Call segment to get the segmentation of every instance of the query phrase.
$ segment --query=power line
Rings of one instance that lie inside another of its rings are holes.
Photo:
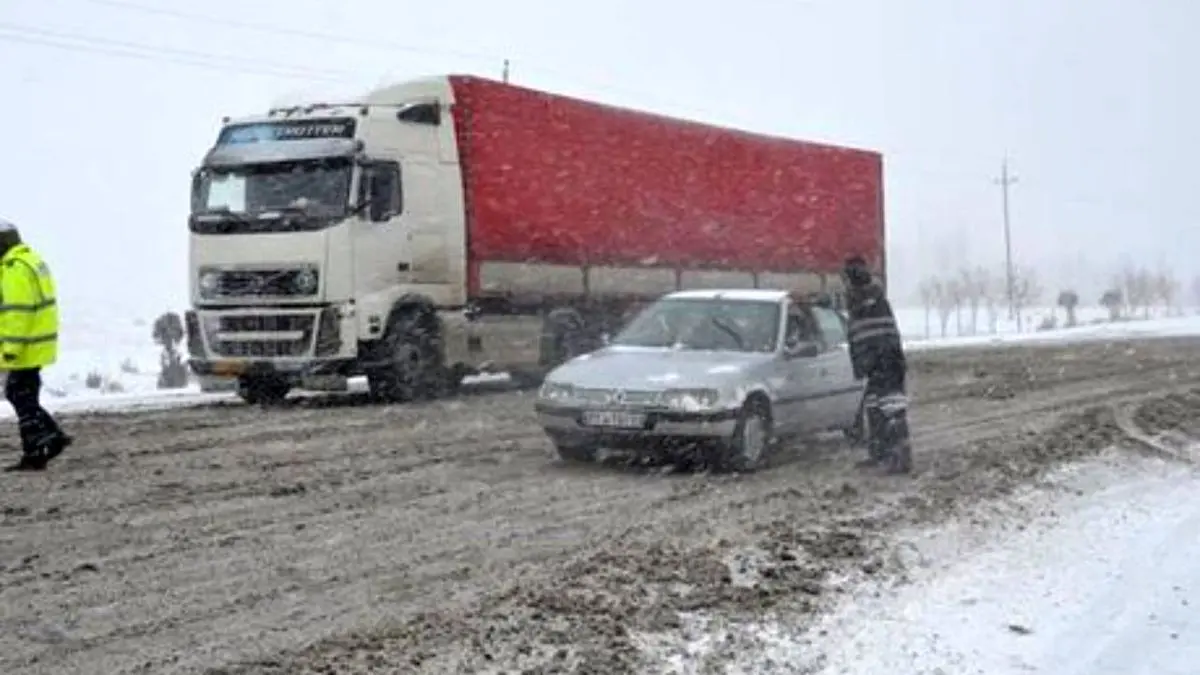
[[[499,63],[504,57],[495,54],[410,45],[391,41],[366,39],[353,36],[291,28],[214,16],[120,0],[77,0],[91,4],[209,24],[330,43],[337,43],[381,49],[388,51],[430,55],[451,56]]]
[[[294,66],[290,64],[166,47],[147,45],[92,36],[52,31],[30,26],[5,22],[0,22],[0,40],[75,51],[104,54],[147,60],[163,60],[185,65],[214,68],[218,70],[247,72],[310,80],[331,80],[347,77],[346,73],[335,71]]]
[[[281,36],[390,52],[401,52],[432,56],[443,56],[467,59],[502,67],[502,74],[509,71],[513,64],[510,56],[492,53],[478,52],[414,45],[386,40],[372,39],[349,35],[299,29],[254,22],[250,22],[163,7],[153,6],[127,0],[76,0],[82,2],[149,15],[154,15]],[[590,81],[591,88],[632,96],[644,100],[653,100],[676,107],[676,103],[659,97],[654,94]],[[583,83],[575,74],[535,65],[521,65],[525,71],[559,77],[575,82]],[[694,113],[702,113],[699,117],[714,117],[710,112],[686,106]]]

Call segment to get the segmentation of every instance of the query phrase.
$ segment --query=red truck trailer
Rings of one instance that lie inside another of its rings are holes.
[[[604,105],[473,77],[450,77],[455,98],[454,115],[467,210],[470,294],[482,293],[481,266],[498,261],[581,268],[656,269],[739,273],[753,284],[753,276],[830,289],[847,254],[863,254],[882,274],[884,253],[882,158],[878,153],[743,132]]]
[[[629,110],[470,76],[451,75],[408,81],[380,88],[352,101],[295,106],[225,123],[194,177],[190,249],[193,309],[187,319],[192,368],[199,374],[237,377],[253,400],[277,399],[307,376],[368,376],[373,390],[387,398],[404,398],[434,373],[544,370],[616,329],[629,309],[673,290],[697,288],[772,288],[840,294],[838,270],[846,255],[863,254],[882,275],[884,264],[882,159],[873,152],[760,135]]]

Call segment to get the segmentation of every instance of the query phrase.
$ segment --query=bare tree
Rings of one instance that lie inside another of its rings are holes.
[[[1023,266],[1015,266],[1013,273],[1013,303],[1016,309],[1017,327],[1018,332],[1023,332],[1023,310],[1040,300],[1043,293],[1043,289],[1034,269]]]
[[[1175,275],[1170,270],[1160,270],[1153,278],[1153,286],[1156,299],[1162,303],[1165,315],[1178,315],[1177,306],[1181,285]]]
[[[1127,264],[1118,275],[1118,280],[1115,286],[1121,290],[1126,309],[1131,316],[1141,310],[1145,318],[1149,317],[1150,307],[1153,303],[1154,297],[1152,275],[1144,269]]]
[[[160,372],[157,385],[158,389],[173,389],[185,387],[188,382],[188,372],[179,352],[179,346],[185,336],[183,323],[179,314],[172,312],[167,312],[157,318],[152,327],[152,339],[163,349],[160,359]]]
[[[953,277],[945,281],[946,292],[949,296],[949,302],[952,303],[956,326],[956,336],[963,336],[962,308],[964,301],[964,289],[960,278]]]
[[[1125,305],[1125,301],[1119,288],[1113,288],[1104,292],[1098,303],[1108,310],[1110,321],[1118,321],[1121,317],[1122,310]]]
[[[1066,327],[1072,327],[1077,325],[1077,308],[1079,301],[1079,294],[1072,290],[1069,289],[1061,291],[1057,300],[1057,304],[1064,309],[1066,316]]]
[[[970,323],[969,323],[971,335],[978,335],[978,316],[981,305],[987,292],[986,287],[981,287],[975,269],[962,269],[960,273],[960,282],[964,299],[969,310]]]
[[[918,288],[918,293],[924,309],[925,321],[925,335],[926,339],[931,338],[931,314],[937,302],[937,292],[935,280],[932,278],[927,278],[921,282]]]
[[[945,281],[941,279],[935,278],[933,282],[935,296],[939,317],[942,337],[947,337],[948,325],[949,319],[955,308],[955,303]]]
[[[1195,308],[1200,309],[1200,275],[1193,278],[1191,291],[1193,304]]]
[[[988,329],[991,334],[996,334],[1000,311],[1000,298],[1006,297],[1006,287],[1003,277],[994,275],[987,267],[977,267],[973,273],[974,278],[979,290],[988,319]]]

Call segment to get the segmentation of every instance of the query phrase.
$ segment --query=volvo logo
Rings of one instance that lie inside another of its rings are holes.
[[[622,390],[618,390],[614,392],[612,397],[612,401],[616,403],[624,403],[626,396],[626,392]]]

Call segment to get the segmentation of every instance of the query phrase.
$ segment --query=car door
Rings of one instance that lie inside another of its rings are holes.
[[[787,415],[786,425],[781,431],[788,434],[808,433],[815,430],[822,416],[819,399],[820,388],[817,363],[821,355],[797,355],[789,353],[791,346],[804,342],[818,341],[819,334],[811,316],[807,314],[802,306],[791,304],[788,309],[783,356],[781,363],[785,371],[784,385],[777,402]]]
[[[857,414],[863,390],[864,383],[855,380],[849,354],[848,335],[845,319],[838,312],[826,307],[817,306],[810,309],[820,329],[826,349],[822,352],[818,368],[824,402],[821,411],[827,421],[826,428],[846,428],[852,425]]]

